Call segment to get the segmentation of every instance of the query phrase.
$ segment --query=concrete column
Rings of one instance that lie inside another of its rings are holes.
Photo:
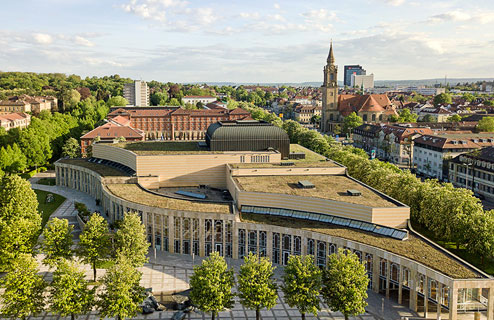
[[[487,320],[494,320],[494,287],[493,289],[492,287],[488,289],[488,298],[487,315]]]
[[[458,293],[458,289],[454,287],[451,287],[450,290],[449,312],[449,320],[457,320],[457,313]],[[492,294],[490,291],[490,295]]]
[[[266,255],[271,262],[272,262],[273,250],[273,232],[271,231],[267,231],[266,234],[267,237],[266,242],[267,240],[266,247]]]
[[[152,240],[151,245],[152,243],[152,248],[155,249],[155,240],[156,236],[155,223],[155,213],[151,213],[151,220],[152,226],[151,224],[152,230]],[[143,216],[147,214],[145,213],[143,213]]]
[[[232,258],[234,259],[238,259],[238,243],[239,233],[238,228],[236,224],[236,221],[233,221],[232,228]],[[269,249],[269,243],[268,245],[268,251]]]
[[[301,237],[301,255],[303,256],[307,255],[308,249],[307,245],[308,239],[302,236]]]
[[[398,282],[399,280],[398,297],[398,304],[402,304],[402,300],[403,284],[403,269],[401,265],[399,265],[399,277]]]
[[[414,311],[416,312],[417,310],[417,294],[418,282],[417,271],[412,269],[410,271],[410,275],[411,277],[409,287],[410,287],[410,291],[409,308]]]
[[[391,263],[388,259],[386,265],[386,298],[389,299],[390,295],[390,283],[391,267]]]
[[[428,307],[429,289],[429,279],[426,275],[425,277],[424,284],[424,318],[427,318],[428,316]]]
[[[380,258],[375,254],[373,254],[373,258],[372,265],[373,263],[372,278],[373,283],[372,286],[374,288],[372,288],[374,292],[378,293],[379,291],[379,276],[380,262]]]
[[[442,291],[443,285],[439,282],[437,282],[437,292],[436,296],[437,302],[437,320],[441,320],[441,309],[442,295]]]
[[[167,218],[169,218],[169,252],[171,253],[175,253],[174,243],[175,239],[175,228],[174,217],[175,216],[171,215]]]

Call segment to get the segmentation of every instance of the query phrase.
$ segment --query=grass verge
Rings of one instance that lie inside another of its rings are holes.
[[[50,216],[66,199],[65,197],[53,193],[54,201],[50,203],[46,203],[46,197],[50,192],[34,189],[35,194],[36,192],[38,203],[39,203],[38,210],[42,216],[42,228],[44,227],[48,220]]]
[[[483,265],[481,262],[481,257],[472,253],[468,252],[465,246],[461,245],[457,249],[456,243],[438,240],[434,237],[433,233],[428,230],[421,225],[416,223],[412,223],[414,230],[419,233],[443,247],[454,254],[478,268],[483,271],[491,275],[494,275],[494,258],[485,257]]]

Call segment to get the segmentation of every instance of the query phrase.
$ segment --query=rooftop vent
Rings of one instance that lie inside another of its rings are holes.
[[[347,195],[352,196],[361,196],[361,192],[359,190],[353,189],[348,189],[347,191]]]
[[[310,182],[311,181],[306,180],[302,180],[298,182],[298,186],[299,188],[308,189],[315,188],[315,185]]]

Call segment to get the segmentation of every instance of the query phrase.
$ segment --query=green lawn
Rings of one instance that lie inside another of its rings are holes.
[[[37,196],[38,204],[39,202],[38,210],[42,215],[42,227],[44,227],[50,216],[65,200],[65,198],[57,194],[53,194],[54,198],[54,201],[50,203],[46,203],[46,199],[47,195],[51,192],[49,192],[34,189],[35,192]]]
[[[433,233],[426,229],[422,226],[416,223],[412,223],[414,230],[438,244],[454,254],[490,275],[494,275],[494,258],[484,258],[484,262],[482,265],[480,256],[469,253],[463,245],[460,245],[458,250],[455,243],[438,240],[434,237]]]

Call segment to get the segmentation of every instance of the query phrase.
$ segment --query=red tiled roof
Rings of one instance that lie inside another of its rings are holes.
[[[111,117],[110,121],[114,122],[123,126],[127,126],[131,124],[130,123],[131,121],[127,118],[120,115],[117,116],[112,118]]]
[[[241,108],[237,108],[232,110],[228,113],[231,114],[236,114],[249,115],[251,114],[247,111]]]
[[[21,120],[22,119],[30,118],[30,115],[22,112],[18,112],[20,113],[11,113],[0,115],[0,121],[4,120],[7,121]]]
[[[470,134],[460,133],[455,132],[450,134],[442,134],[437,136],[433,135],[425,135],[420,137],[415,140],[415,143],[425,144],[426,145],[436,147],[442,149],[475,149],[490,146],[494,146],[494,133],[490,134],[480,133],[481,134],[468,133]]]
[[[133,127],[120,125],[110,122],[96,128],[82,136],[81,139],[93,139],[99,135],[102,139],[111,139],[119,137],[124,137],[127,139],[135,138],[139,137],[144,138],[144,133],[142,130],[131,128]]]
[[[338,109],[343,116],[347,116],[353,112],[384,112],[386,106],[392,106],[391,102],[386,94],[378,94],[356,95],[343,94],[338,96]]]
[[[399,142],[401,142],[406,138],[414,134],[430,135],[434,133],[430,128],[421,128],[423,127],[415,128],[411,128],[398,126],[384,125],[382,128],[384,133],[387,135],[393,133],[393,135],[397,137]]]

